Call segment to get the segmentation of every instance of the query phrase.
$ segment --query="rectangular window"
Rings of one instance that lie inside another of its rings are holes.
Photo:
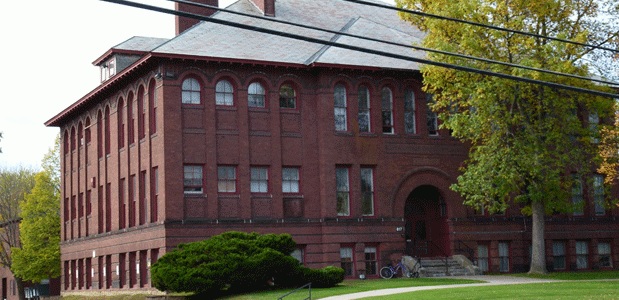
[[[147,215],[146,192],[146,187],[147,175],[145,170],[144,170],[140,172],[139,183],[139,191],[138,195],[139,199],[137,210],[138,208],[138,221],[140,225],[145,224],[146,222]]]
[[[236,193],[236,166],[218,166],[218,192],[223,193]]]
[[[598,246],[599,266],[605,268],[611,268],[613,267],[612,263],[611,248],[611,244],[606,242],[601,242],[597,244],[599,245]]]
[[[364,86],[360,86],[358,90],[358,120],[359,132],[370,132],[371,127],[370,116],[370,98],[369,89]]]
[[[554,270],[562,270],[566,269],[566,259],[565,246],[565,242],[561,241],[553,241],[553,266]]]
[[[576,244],[576,265],[577,269],[587,269],[588,267],[588,242],[584,241],[577,241]]]
[[[479,244],[477,247],[477,264],[480,270],[480,271],[485,272],[489,271],[489,263],[488,250],[488,246],[484,244]]]
[[[347,108],[346,89],[343,85],[339,84],[335,86],[334,95],[334,111],[335,131],[347,131]]]
[[[250,178],[250,188],[252,193],[268,193],[268,169],[265,167],[251,167]]]
[[[427,122],[428,134],[431,135],[438,135],[438,119],[437,114],[433,111],[432,111],[431,107],[433,103],[433,98],[431,94],[427,94],[426,100],[427,118]]]
[[[297,245],[297,247],[291,254],[292,257],[296,259],[302,264],[304,263],[304,247]]]
[[[344,167],[336,167],[336,184],[337,204],[336,202],[338,216],[350,216],[349,195],[350,190],[349,187],[349,172],[348,168]]]
[[[362,214],[365,216],[370,216],[374,215],[374,195],[373,172],[373,168],[361,168],[360,172],[361,182],[361,202]]]
[[[593,180],[593,196],[595,211],[595,216],[602,216],[606,213],[605,209],[604,196],[604,180],[603,175],[594,175]]]
[[[506,242],[499,242],[498,246],[499,262],[499,271],[502,272],[509,272],[509,244]]]
[[[184,194],[203,194],[203,167],[199,165],[184,165]]]
[[[132,174],[129,178],[129,183],[128,190],[129,196],[128,201],[129,206],[128,211],[129,211],[128,220],[129,227],[132,227],[136,225],[136,211],[137,187],[137,183],[136,176]]]
[[[287,167],[282,169],[282,193],[299,193],[300,189],[299,168],[291,167]]]
[[[159,192],[158,177],[158,167],[153,167],[151,172],[150,185],[150,222],[152,223],[157,222],[158,218],[158,196]]]
[[[345,272],[345,276],[352,276],[353,274],[353,248],[349,247],[341,247],[340,250],[341,263],[341,267]]]
[[[573,175],[572,178],[573,178],[572,193],[573,215],[576,216],[583,216],[584,214],[584,199],[583,192],[582,181],[578,175]]]
[[[365,257],[365,274],[368,275],[376,275],[377,273],[377,251],[376,247],[365,247],[364,253]]]
[[[125,178],[121,178],[119,182],[119,196],[118,200],[119,208],[119,228],[122,229],[126,227],[126,200],[125,198],[126,180]]]

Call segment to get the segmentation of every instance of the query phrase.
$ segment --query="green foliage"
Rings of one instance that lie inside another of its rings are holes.
[[[331,267],[320,270],[311,270],[301,266],[297,260],[290,256],[296,245],[289,234],[267,234],[247,233],[232,231],[220,234],[203,241],[181,244],[175,249],[162,256],[151,268],[151,278],[154,285],[158,290],[176,292],[192,292],[200,294],[236,293],[264,289],[268,287],[268,282],[272,280],[279,286],[295,286],[305,282],[310,279],[315,279],[320,286],[331,286],[335,285],[343,280],[343,269]]]
[[[50,148],[44,156],[42,160],[42,169],[47,172],[50,176],[51,181],[56,189],[60,192],[60,183],[61,185],[60,178],[60,133],[56,137],[53,148]]]
[[[462,173],[451,188],[462,195],[468,205],[496,212],[502,211],[515,201],[524,207],[523,213],[532,213],[534,222],[532,270],[546,267],[537,257],[543,258],[543,224],[537,225],[536,220],[543,220],[543,213],[553,211],[566,212],[573,209],[570,197],[571,189],[578,177],[586,183],[595,169],[591,165],[606,162],[612,167],[598,170],[607,176],[606,182],[615,182],[612,163],[618,161],[604,158],[600,142],[608,140],[601,136],[604,126],[593,121],[597,118],[603,122],[615,118],[614,99],[605,98],[485,75],[427,65],[422,68],[425,92],[433,95],[432,110],[438,113],[442,128],[449,129],[452,135],[470,146],[469,156],[461,169]],[[617,24],[610,21],[619,18],[617,10],[606,10],[608,19],[601,17],[606,7],[615,6],[615,0],[532,1],[526,0],[501,1],[487,0],[395,0],[398,6],[431,14],[470,21],[513,30],[561,38],[587,44],[617,45]],[[403,18],[427,32],[422,44],[428,48],[574,75],[589,76],[593,67],[590,58],[593,50],[588,47],[441,19],[401,13]],[[430,60],[538,80],[591,89],[604,89],[588,81],[431,52],[427,54]],[[608,142],[606,153],[619,154],[619,144]]]
[[[37,283],[44,279],[60,277],[60,196],[50,175],[46,172],[41,172],[35,175],[35,185],[31,192],[25,196],[24,200],[20,202],[22,220],[19,227],[22,248],[15,247],[11,248],[13,263],[11,270],[15,275],[25,280]]]

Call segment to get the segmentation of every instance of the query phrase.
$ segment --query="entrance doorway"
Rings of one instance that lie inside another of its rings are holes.
[[[447,227],[447,210],[445,202],[439,191],[436,187],[429,185],[425,185],[415,188],[410,194],[405,205],[405,216],[406,223],[405,232],[406,254],[415,257],[425,257],[450,256],[448,225]]]

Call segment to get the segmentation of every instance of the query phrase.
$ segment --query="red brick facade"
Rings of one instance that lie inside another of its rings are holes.
[[[46,124],[60,127],[62,139],[62,290],[64,294],[132,292],[150,290],[149,266],[179,243],[201,240],[228,230],[291,234],[299,246],[299,256],[307,267],[345,266],[352,278],[386,264],[391,255],[403,253],[422,256],[465,254],[472,260],[486,262],[490,272],[518,272],[527,270],[532,223],[515,206],[503,215],[483,215],[462,204],[462,199],[449,188],[456,180],[467,149],[443,130],[433,133],[419,72],[360,67],[304,66],[204,58],[178,59],[171,55],[137,62],[129,71],[118,74]],[[557,216],[548,219],[546,238],[549,264],[554,270],[554,260],[565,259],[565,270],[605,268],[607,244],[610,248],[609,269],[619,265],[619,212],[616,208],[597,216],[588,196],[583,216]],[[258,81],[265,89],[264,107],[249,107],[250,85]],[[294,90],[294,104],[281,100],[280,89],[287,84]],[[231,83],[231,94],[217,96],[217,85],[222,79]],[[360,86],[369,90],[369,111],[360,106]],[[335,89],[345,87],[345,106],[335,100]],[[194,95],[195,104],[182,104],[183,92]],[[404,105],[408,90],[414,92],[414,107]],[[392,109],[383,101],[386,89],[391,91]],[[199,86],[187,90],[183,83],[192,78]],[[366,125],[361,115],[369,114],[369,132],[360,132]],[[554,254],[563,242],[564,256]],[[261,178],[252,180],[253,171],[261,171]]]

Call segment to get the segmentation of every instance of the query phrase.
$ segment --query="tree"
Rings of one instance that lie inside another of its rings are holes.
[[[297,286],[311,281],[313,287],[331,287],[344,280],[344,269],[333,267],[316,270],[305,268],[294,258],[290,254],[295,248],[296,244],[289,234],[267,234],[247,233],[231,231],[210,238],[206,240],[191,243],[181,244],[174,250],[163,255],[151,268],[151,277],[153,286],[162,291],[183,292],[192,292],[201,295],[208,294],[210,299],[215,295],[225,292],[231,294],[268,288],[268,282],[273,282],[279,286]]]
[[[11,248],[13,259],[12,271],[14,275],[26,281],[38,283],[45,279],[56,278],[60,276],[60,195],[50,175],[46,170],[35,174],[35,185],[33,189],[20,204],[22,220],[19,227],[22,248]]]
[[[11,249],[21,248],[19,232],[20,213],[19,204],[27,193],[30,192],[34,185],[34,172],[30,170],[21,168],[16,170],[0,170],[0,265],[9,269],[13,272],[13,262]],[[23,283],[22,278],[15,274],[15,279],[19,297],[21,299],[25,299]]]
[[[439,116],[442,128],[448,129],[452,135],[470,146],[469,156],[463,165],[461,174],[451,188],[463,196],[465,204],[478,208],[483,207],[493,212],[504,211],[510,204],[517,203],[532,217],[532,260],[529,273],[546,273],[544,241],[545,212],[568,212],[575,207],[570,200],[571,187],[579,180],[588,178],[601,161],[600,133],[606,125],[596,122],[613,118],[614,106],[612,99],[490,76],[427,65],[422,67],[425,91],[432,95],[430,106]],[[617,31],[609,21],[617,18],[619,9],[612,0],[573,0],[569,1],[547,0],[534,1],[524,0],[497,1],[485,0],[396,0],[397,6],[432,14],[547,36],[557,37],[582,43],[618,47]],[[423,41],[424,47],[459,54],[582,76],[591,76],[593,48],[539,37],[475,26],[438,18],[402,13],[403,18],[427,33]],[[576,78],[506,66],[439,53],[431,52],[427,55],[429,60],[590,89],[602,89],[588,81]],[[602,19],[598,18],[604,7],[610,18]],[[609,172],[605,172],[609,183],[614,181]],[[613,152],[617,153],[617,144],[609,146]]]

